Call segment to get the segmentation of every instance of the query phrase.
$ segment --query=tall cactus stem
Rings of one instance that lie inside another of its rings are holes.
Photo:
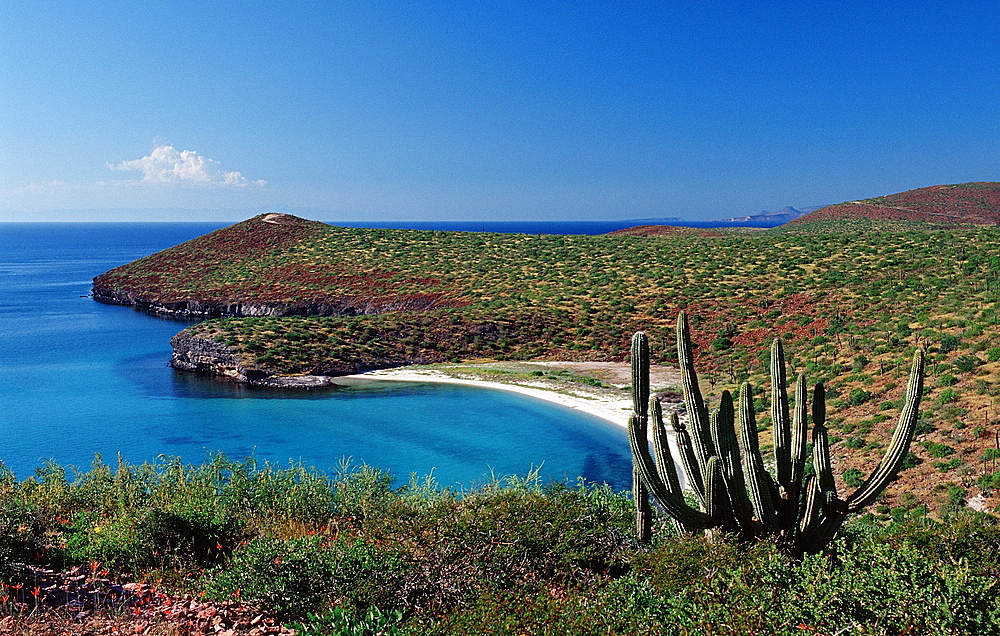
[[[666,485],[669,490],[676,494],[681,494],[682,490],[669,444],[668,434],[662,418],[662,408],[656,397],[650,399],[650,410],[653,435],[653,451],[659,477]]]
[[[770,355],[771,403],[771,413],[774,436],[774,453],[777,481],[784,493],[786,500],[790,495],[792,479],[792,444],[784,353],[781,340],[776,338],[772,343]]]
[[[680,312],[677,321],[677,346],[683,393],[687,411],[688,429],[691,436],[700,473],[696,482],[696,490],[704,493],[704,484],[700,476],[705,474],[708,458],[715,454],[711,444],[709,428],[709,413],[701,393],[694,364],[693,348],[690,336],[690,327],[685,312]]]
[[[923,369],[924,365],[923,352],[918,349],[914,355],[903,408],[892,439],[880,464],[872,474],[848,499],[848,512],[856,512],[874,501],[894,477],[901,467],[909,449],[919,415],[919,406],[923,390]]]
[[[687,486],[696,499],[703,510],[705,509],[705,492],[699,487],[699,483],[703,483],[702,478],[693,447],[691,437],[676,413],[671,413],[670,420],[672,428],[675,433],[675,440],[677,444],[682,468],[687,478]]]
[[[807,456],[807,447],[809,428],[806,379],[804,374],[800,374],[796,385],[795,398],[795,403],[792,427],[791,467],[792,465],[791,480],[796,495],[800,492]],[[797,497],[792,498],[797,501]]]
[[[776,508],[773,498],[773,481],[763,464],[760,452],[751,387],[748,383],[743,383],[740,390],[739,403],[739,411],[740,434],[743,469],[755,517],[767,532],[771,533],[777,530]]]

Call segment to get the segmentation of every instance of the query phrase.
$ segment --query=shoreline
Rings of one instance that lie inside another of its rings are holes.
[[[631,399],[627,397],[621,398],[583,391],[574,386],[572,393],[568,393],[568,387],[558,387],[542,382],[527,384],[508,382],[501,382],[452,376],[442,370],[428,369],[403,369],[378,370],[359,374],[341,376],[336,380],[374,380],[408,382],[428,382],[465,385],[514,392],[564,406],[597,417],[622,428],[627,428],[632,409]]]

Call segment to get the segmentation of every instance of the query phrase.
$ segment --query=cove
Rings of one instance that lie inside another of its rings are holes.
[[[543,478],[575,480],[579,476],[621,488],[630,487],[630,456],[625,432],[617,426],[571,409],[510,392],[458,385],[364,381],[304,392],[255,389],[173,370],[165,365],[170,355],[169,338],[185,324],[97,303],[87,297],[93,275],[217,228],[219,224],[0,224],[0,301],[0,407],[2,414],[0,458],[19,477],[26,477],[46,459],[86,468],[98,452],[111,463],[119,452],[129,462],[155,461],[158,456],[178,456],[195,463],[218,451],[238,460],[248,455],[285,465],[291,459],[329,472],[344,458],[389,470],[400,481],[432,473],[441,485],[473,486],[494,475],[523,474],[540,465]]]

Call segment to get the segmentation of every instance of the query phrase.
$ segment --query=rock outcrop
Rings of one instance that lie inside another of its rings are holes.
[[[170,364],[173,368],[189,371],[219,375],[241,383],[263,380],[269,375],[265,372],[245,368],[238,354],[223,343],[211,339],[193,336],[183,331],[170,339],[173,352]]]
[[[369,315],[397,311],[421,311],[457,305],[433,294],[378,300],[369,300],[346,298],[339,300],[320,300],[297,302],[258,302],[242,301],[230,303],[210,300],[188,299],[176,301],[156,301],[130,290],[101,286],[98,276],[92,289],[92,298],[98,302],[129,307],[162,316],[181,319],[203,319],[227,317],[333,316],[350,316]]]
[[[239,383],[271,388],[293,388],[306,389],[323,387],[334,384],[333,378],[326,375],[305,375],[285,376],[275,375],[265,369],[249,368],[243,365],[238,354],[226,345],[213,339],[191,335],[185,330],[170,339],[173,350],[170,366],[177,369],[220,376]]]
[[[239,383],[262,387],[304,389],[317,388],[335,384],[334,377],[414,364],[428,364],[444,361],[440,356],[418,356],[380,360],[373,364],[330,361],[321,368],[310,369],[308,373],[291,375],[280,375],[269,369],[246,365],[236,350],[212,338],[194,335],[187,329],[171,338],[172,356],[169,365],[176,369],[218,376]]]

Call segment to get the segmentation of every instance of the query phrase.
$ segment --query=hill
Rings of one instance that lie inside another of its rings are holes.
[[[665,235],[674,236],[687,236],[718,237],[723,236],[728,232],[733,230],[723,229],[709,229],[664,225],[642,225],[614,231],[607,234],[610,236],[661,236]]]
[[[878,229],[950,228],[974,226],[992,226],[1000,224],[1000,182],[982,182],[948,185],[939,185],[863,200],[847,202],[824,207],[789,222],[782,228],[790,230],[800,230],[815,226],[831,227],[837,224],[856,227],[860,221]]]
[[[111,270],[94,278],[93,297],[100,302],[124,305],[177,317],[203,317],[273,315],[358,315],[410,309],[427,309],[458,306],[466,303],[426,278],[402,281],[394,278],[394,271],[358,265],[365,257],[363,253],[355,254],[357,261],[324,258],[314,259],[299,249],[320,242],[334,230],[331,226],[289,215],[268,213],[222,229]]]

